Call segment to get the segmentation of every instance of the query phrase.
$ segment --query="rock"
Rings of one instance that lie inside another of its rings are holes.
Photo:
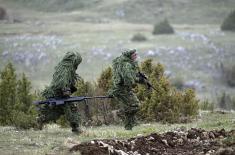
[[[208,132],[202,132],[201,137],[202,140],[208,139],[209,137]]]
[[[73,147],[78,145],[81,144],[80,142],[73,139],[69,137],[70,138],[67,138],[64,142],[64,146],[70,149],[74,148]]]
[[[215,136],[213,132],[209,132],[209,138],[214,139],[215,139]]]
[[[198,138],[197,137],[196,132],[195,131],[191,129],[191,130],[188,131],[187,138],[192,139]]]
[[[166,144],[164,145],[169,146],[167,140],[165,139],[162,140],[163,144]]]
[[[234,155],[235,154],[235,150],[231,148],[221,148],[217,151],[216,151],[215,155]]]

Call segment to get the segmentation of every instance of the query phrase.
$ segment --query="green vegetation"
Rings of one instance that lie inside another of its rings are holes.
[[[199,105],[201,110],[207,110],[213,112],[215,107],[214,103],[213,103],[208,100],[206,100],[202,102],[201,101],[200,105]]]
[[[6,19],[7,15],[7,13],[6,9],[0,6],[0,20],[2,20]]]
[[[181,118],[185,117],[190,119],[190,117],[194,118],[197,116],[199,107],[198,102],[195,95],[195,91],[191,90],[192,89],[187,89],[183,91],[178,91],[171,86],[168,80],[164,75],[164,67],[160,63],[156,64],[152,64],[152,60],[148,59],[141,64],[141,68],[142,72],[146,73],[150,79],[149,79],[153,85],[156,90],[151,93],[147,92],[147,94],[143,92],[143,87],[139,87],[138,96],[142,100],[141,111],[141,116],[146,119],[172,123],[180,122]]]
[[[133,41],[140,42],[148,40],[147,39],[143,34],[139,33],[138,33],[134,35],[131,40]]]
[[[8,63],[0,74],[1,74],[0,85],[0,125],[12,125],[19,128],[23,128],[27,129],[35,126],[36,124],[35,119],[36,115],[35,108],[32,104],[33,97],[30,91],[31,91],[31,83],[23,73],[22,77],[18,80],[17,81],[17,76],[15,72],[15,70],[12,64]]]
[[[233,87],[235,86],[235,64],[225,65],[221,64],[221,68],[223,76],[223,79],[228,86]]]
[[[218,107],[222,109],[229,110],[233,109],[234,111],[235,109],[235,105],[234,107],[235,103],[235,99],[234,96],[230,96],[232,95],[225,93],[227,92],[223,92],[218,98]]]
[[[235,31],[235,10],[231,12],[228,16],[228,17],[225,18],[221,26],[221,30],[228,31]]]
[[[152,33],[155,35],[162,34],[173,34],[174,32],[174,31],[173,27],[172,27],[167,19],[165,19],[165,20],[161,22],[154,25],[154,28]]]

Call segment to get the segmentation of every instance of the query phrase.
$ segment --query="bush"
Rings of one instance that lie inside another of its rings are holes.
[[[174,29],[173,28],[169,23],[167,19],[165,19],[165,20],[159,23],[154,25],[153,35],[154,33],[154,35],[161,34],[173,34],[174,33]]]
[[[13,120],[13,124],[16,128],[25,129],[33,128],[37,126],[36,121],[36,119],[35,119],[37,115],[35,111],[34,107],[31,107],[31,110],[30,110],[26,112],[15,110],[14,110],[12,114],[14,119]]]
[[[223,66],[225,65],[220,66],[222,67],[223,78],[225,82],[226,82],[228,86],[233,87],[235,86],[235,64],[231,65]]]
[[[222,96],[219,96],[218,100],[218,104],[219,108],[226,110],[231,110],[234,106],[234,101],[232,97],[228,94],[224,92],[220,95]]]
[[[160,64],[155,64],[157,65],[152,64],[152,60],[147,60],[141,63],[141,71],[147,74],[150,81],[156,90],[151,91],[153,92],[145,91],[142,86],[138,86],[137,92],[138,96],[142,102],[141,107],[140,115],[142,119],[153,120],[165,122],[172,123],[180,122],[181,117],[185,117],[192,118],[196,116],[198,112],[199,107],[198,106],[198,100],[196,99],[194,90],[188,89],[182,92],[177,90],[172,86],[170,84],[168,79],[164,75],[164,67]]]
[[[196,99],[196,95],[194,90],[190,89],[186,89],[185,91],[181,92],[181,95],[179,95],[181,100],[177,100],[180,101],[180,112],[182,116],[189,117],[194,117],[198,114],[199,106],[199,100]]]
[[[232,109],[235,110],[235,97],[233,97],[232,100]]]
[[[235,31],[235,10],[231,12],[224,20],[221,26],[221,30],[228,31]]]
[[[65,117],[65,115],[62,115],[57,121],[56,123],[60,125],[62,128],[66,128],[69,127],[69,123]]]
[[[200,109],[203,110],[208,110],[212,112],[214,111],[214,104],[210,102],[208,101],[210,100],[206,100],[200,103]]]
[[[27,129],[35,126],[36,122],[35,121],[36,113],[35,108],[32,104],[33,97],[36,97],[30,93],[31,91],[31,83],[23,73],[22,77],[18,80],[17,79],[17,75],[15,74],[15,70],[12,64],[10,63],[9,62],[0,74],[1,75],[0,80],[0,125],[13,125],[18,128],[22,128]]]
[[[147,39],[143,34],[137,33],[139,34],[135,34],[132,38],[131,40],[134,41],[139,42],[148,40]]]
[[[6,8],[4,8],[0,6],[0,20],[3,20],[7,18],[7,13],[5,9]]]

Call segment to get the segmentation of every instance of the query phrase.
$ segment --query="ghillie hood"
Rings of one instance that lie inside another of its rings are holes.
[[[130,50],[123,52],[122,55],[113,60],[112,64],[113,72],[113,87],[117,87],[114,85],[118,85],[122,83],[127,86],[127,85],[132,86],[132,85],[135,81],[136,73],[137,68],[138,70],[138,65],[137,61],[133,61],[131,58],[131,55],[137,51],[135,50]]]
[[[136,61],[134,61],[131,59],[131,55],[137,51],[134,49],[131,50],[127,50],[124,52],[122,52],[122,55],[113,60],[112,65],[114,70],[116,70],[118,66],[122,65],[124,62],[135,63],[133,64],[137,66],[138,65]],[[120,70],[119,68],[118,70]]]
[[[136,53],[136,49],[132,49],[130,50],[126,50],[126,51],[122,53],[122,56],[126,57],[131,59],[131,55],[135,53]]]
[[[75,52],[67,52],[63,59],[59,63],[55,68],[55,72],[54,72],[52,81],[49,87],[46,88],[42,94],[43,96],[47,98],[51,97],[58,96],[58,92],[60,92],[65,89],[70,88],[70,87],[75,85],[76,81],[80,79],[79,78],[78,74],[76,74],[76,70],[79,64],[81,63],[82,59],[81,55],[79,53]]]

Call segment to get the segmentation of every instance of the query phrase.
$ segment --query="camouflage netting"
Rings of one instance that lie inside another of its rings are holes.
[[[113,60],[113,84],[112,89],[108,92],[113,95],[118,95],[120,90],[123,91],[124,87],[129,89],[127,90],[129,91],[131,90],[133,85],[135,84],[137,80],[136,73],[138,69],[138,65],[136,61],[131,60],[131,55],[136,51],[134,50],[129,50],[127,51],[122,53],[122,55]]]
[[[79,64],[81,63],[82,59],[81,55],[79,53],[75,52],[67,52],[63,59],[62,60],[55,68],[55,72],[54,72],[52,81],[49,87],[48,87],[42,92],[42,96],[46,98],[50,98],[54,97],[63,96],[63,91],[69,90],[75,86],[76,81],[80,79],[79,75],[76,72],[76,70]]]

